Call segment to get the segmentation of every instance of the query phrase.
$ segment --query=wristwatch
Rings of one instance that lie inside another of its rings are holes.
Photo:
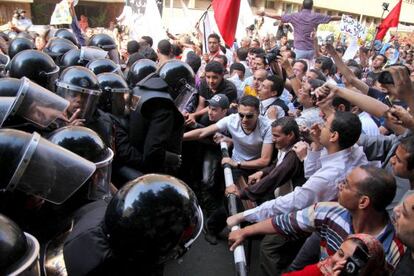
[[[239,160],[237,163],[237,169],[240,169],[241,167],[241,162]]]
[[[293,75],[286,77],[290,80],[291,80],[297,77],[296,76],[296,75],[293,74]]]

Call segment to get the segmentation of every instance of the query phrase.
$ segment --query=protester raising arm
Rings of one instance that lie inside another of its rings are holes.
[[[414,86],[411,80],[407,69],[403,66],[393,66],[385,69],[387,71],[391,74],[393,80],[393,84],[382,84],[389,91],[390,95],[403,101],[408,105],[411,114],[413,115],[414,109]]]
[[[257,15],[262,16],[264,16],[269,17],[273,19],[280,20],[282,19],[282,16],[278,15],[274,15],[267,13],[263,10],[264,11],[259,11],[258,10]]]
[[[189,141],[202,139],[214,134],[214,133],[219,131],[219,129],[216,124],[214,124],[207,127],[198,129],[197,129],[184,133],[183,140],[184,141]]]
[[[352,104],[357,106],[363,110],[377,117],[383,117],[389,109],[389,107],[383,103],[371,97],[349,89],[345,88],[341,88],[331,84],[327,83],[325,85],[315,90],[315,93],[319,100],[318,99],[317,105],[325,104],[327,100],[328,101],[332,101],[335,96],[338,96],[349,101]]]
[[[355,76],[351,69],[350,70],[339,56],[332,45],[330,44],[326,44],[326,49],[329,54],[334,61],[335,65],[337,66],[337,70],[342,74],[349,83],[364,94],[368,94],[369,86]]]
[[[280,64],[283,69],[285,69],[286,72],[292,88],[297,97],[302,86],[301,84],[301,80],[297,77],[295,75],[291,64],[287,58],[281,58],[280,60]]]

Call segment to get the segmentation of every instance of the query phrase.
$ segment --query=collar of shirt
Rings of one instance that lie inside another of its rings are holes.
[[[320,160],[322,167],[323,167],[329,164],[329,165],[343,163],[345,158],[350,155],[353,149],[353,147],[351,147],[337,152],[336,153],[328,154],[326,149],[323,150],[321,155]]]
[[[262,100],[260,103],[261,114],[263,114],[263,111],[267,109],[277,98],[278,97],[272,97],[265,100]]]

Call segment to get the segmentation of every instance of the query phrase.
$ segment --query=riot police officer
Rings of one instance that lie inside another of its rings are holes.
[[[59,74],[59,67],[55,63],[51,57],[44,53],[40,51],[36,50],[23,50],[14,56],[9,65],[9,71],[8,73],[10,77],[17,78],[27,77],[27,78],[53,92],[55,91],[55,81]]]
[[[53,35],[54,37],[67,39],[68,40],[72,42],[74,44],[78,46],[79,46],[79,44],[77,39],[73,32],[67,29],[58,29]]]
[[[98,75],[102,73],[109,73],[109,72],[113,73],[117,73],[121,75],[122,75],[122,72],[120,66],[116,64],[116,63],[109,59],[99,59],[91,61],[85,67],[89,69],[97,75]]]
[[[66,120],[65,115],[69,102],[37,84],[31,81],[24,76],[22,79],[8,78],[0,79],[0,127],[7,127],[14,128],[31,132],[35,130],[43,130],[48,127],[59,118]]]
[[[40,276],[39,255],[40,247],[39,243],[35,237],[27,233],[24,233],[16,223],[4,215],[0,214],[0,275],[15,275],[36,276]]]
[[[44,49],[42,50],[46,53],[50,56],[51,56],[54,61],[58,66],[60,63],[61,57],[67,52],[73,49],[78,49],[78,47],[69,40],[62,38],[54,38],[50,40],[49,40]]]
[[[107,146],[113,148],[113,125],[112,118],[106,113],[98,109],[97,106],[102,92],[99,86],[98,80],[95,74],[90,70],[84,67],[76,66],[71,66],[62,72],[56,84],[56,90],[57,94],[68,100],[70,104],[69,108],[67,109],[69,118],[75,116],[78,120],[78,125],[83,125],[97,132],[104,141]]]
[[[7,52],[11,60],[17,53],[18,53],[24,50],[31,49],[36,49],[35,45],[33,41],[29,39],[21,37],[17,37],[19,38],[16,38],[11,41]]]
[[[73,230],[65,240],[63,252],[66,269],[69,275],[141,275],[145,276],[162,275],[162,264],[169,260],[182,256],[201,233],[203,220],[203,216],[194,194],[185,183],[171,176],[151,174],[141,177],[125,185],[111,200],[108,205],[102,201],[92,203],[79,210],[75,216],[75,224]]]
[[[156,71],[157,69],[156,63],[154,61],[147,59],[140,59],[133,63],[133,64],[130,68],[129,67],[125,73],[127,82],[131,88],[131,89],[135,87],[137,83],[138,83],[147,76],[152,73]]]
[[[184,62],[175,60],[164,63],[157,73],[151,74],[137,84],[132,93],[139,98],[137,109],[130,114],[130,124],[129,137],[132,145],[142,153],[142,166],[138,169],[144,172],[154,172],[175,173],[181,162],[181,145],[184,121],[183,115],[180,112],[192,96],[192,92],[191,87],[194,83],[194,75],[191,68]]]
[[[136,109],[137,99],[132,99],[131,91],[123,77],[118,74],[114,73],[102,73],[97,76],[100,87],[102,91],[102,94],[99,101],[98,107],[105,112],[110,113],[120,118],[122,118],[132,110]]]
[[[93,46],[101,48],[103,50],[107,51],[108,53],[109,58],[115,62],[117,64],[121,63],[120,62],[119,54],[117,50],[117,46],[115,40],[110,36],[108,34],[100,33],[101,34],[96,34],[92,36],[89,40],[87,44],[87,46]]]

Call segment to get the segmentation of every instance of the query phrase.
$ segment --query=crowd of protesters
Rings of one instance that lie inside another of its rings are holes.
[[[75,18],[69,29],[77,43],[58,54],[52,46],[56,37],[53,30],[44,35],[23,31],[0,33],[0,74],[3,79],[25,77],[58,94],[72,65],[90,68],[81,78],[115,72],[130,92],[129,98],[144,101],[145,95],[133,92],[137,89],[165,89],[147,76],[156,71],[162,78],[162,71],[172,61],[178,60],[190,68],[193,79],[187,83],[193,93],[178,114],[162,102],[148,102],[144,115],[137,115],[131,105],[126,113],[115,114],[112,108],[105,109],[100,99],[98,109],[91,111],[96,121],[92,121],[78,114],[83,111],[72,101],[61,123],[40,132],[46,138],[57,126],[85,126],[97,132],[105,146],[114,152],[111,195],[123,187],[126,181],[146,173],[168,173],[186,182],[195,193],[204,213],[204,238],[213,245],[228,238],[230,250],[254,236],[260,238],[260,271],[262,275],[410,275],[414,269],[414,45],[400,43],[398,37],[387,43],[383,42],[362,45],[353,59],[343,60],[347,45],[340,41],[321,42],[316,39],[315,27],[340,18],[322,15],[312,11],[314,1],[304,0],[301,12],[280,16],[259,12],[258,17],[267,16],[279,20],[274,35],[257,36],[258,32],[246,30],[246,36],[234,45],[225,45],[218,34],[209,34],[206,46],[201,43],[204,34],[198,29],[192,34],[169,34],[155,45],[150,35],[132,40],[124,33],[130,27],[114,27],[103,32],[113,38],[114,48],[102,47],[91,43],[103,30],[93,31],[83,16],[80,23],[73,8],[70,10]],[[27,49],[49,54],[62,73],[53,91],[50,83],[37,82],[36,75],[12,73],[19,53]],[[94,58],[83,63],[64,65],[68,54],[83,47],[97,46],[106,51],[103,56],[115,65],[112,69],[98,69],[91,64]],[[235,194],[242,203],[240,213],[230,216],[226,207],[226,195]],[[222,165],[227,164],[232,168],[234,185],[225,186]],[[222,157],[218,143],[225,140],[231,150],[231,157]],[[11,217],[24,229],[32,230],[26,216]],[[74,211],[74,201],[58,211],[60,216]],[[228,233],[224,229],[241,223],[243,227],[239,230]],[[0,97],[8,97],[0,78]],[[288,39],[288,32],[293,30],[294,41]],[[182,84],[181,74],[172,81]],[[138,108],[144,114],[144,104],[138,104]],[[51,206],[41,207],[49,214]],[[0,212],[10,209],[0,205]],[[108,98],[114,108],[115,100]],[[32,200],[31,205],[41,208]],[[174,86],[164,78],[170,88]]]

